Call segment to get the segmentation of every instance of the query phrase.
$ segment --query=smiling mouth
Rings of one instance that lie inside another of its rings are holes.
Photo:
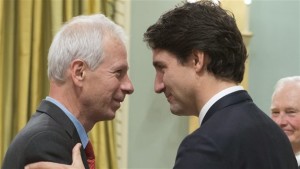
[[[293,133],[293,131],[291,130],[283,130],[285,134],[286,133],[288,135],[294,134]]]
[[[167,99],[169,103],[172,99],[172,96],[173,95],[169,94],[164,96],[167,98]]]
[[[123,102],[125,98],[122,98],[118,99],[113,99],[117,102],[122,103]]]

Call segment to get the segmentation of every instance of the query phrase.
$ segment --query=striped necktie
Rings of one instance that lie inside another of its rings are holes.
[[[87,161],[90,169],[95,169],[95,157],[92,145],[90,141],[89,141],[85,149],[85,153],[87,157]]]

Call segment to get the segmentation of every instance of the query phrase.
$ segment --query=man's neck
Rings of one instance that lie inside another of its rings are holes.
[[[90,124],[89,120],[86,117],[86,116],[81,113],[81,109],[79,101],[78,96],[75,96],[75,93],[77,93],[71,90],[75,90],[72,86],[68,86],[68,84],[67,83],[63,84],[58,84],[54,82],[51,82],[50,85],[49,96],[56,100],[64,106],[69,112],[73,114],[73,116],[77,118],[80,123],[82,124],[85,129],[86,132],[89,132],[92,128],[94,125],[95,124]]]
[[[233,82],[227,81],[226,81],[219,79],[209,76],[211,77],[204,78],[199,84],[198,90],[199,96],[197,100],[198,106],[197,104],[198,110],[199,113],[200,111],[207,102],[214,96],[218,93],[228,88],[239,85]]]

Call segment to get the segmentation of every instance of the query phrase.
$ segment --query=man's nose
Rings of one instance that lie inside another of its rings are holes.
[[[162,78],[161,78],[157,76],[155,78],[154,87],[154,91],[157,93],[162,93],[165,87],[164,83],[163,82]]]
[[[287,118],[285,114],[282,113],[281,112],[279,116],[278,116],[276,121],[279,126],[285,126],[287,123]]]
[[[134,91],[134,87],[131,81],[128,76],[128,74],[125,80],[125,81],[122,86],[122,90],[126,92],[126,94],[132,94]]]

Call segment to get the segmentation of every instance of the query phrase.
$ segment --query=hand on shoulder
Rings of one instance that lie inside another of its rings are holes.
[[[80,149],[81,145],[82,144],[78,143],[74,146],[72,156],[73,161],[72,165],[68,165],[51,162],[40,162],[29,164],[25,166],[25,169],[54,169],[52,168],[61,169],[84,169],[84,167],[80,153]]]

